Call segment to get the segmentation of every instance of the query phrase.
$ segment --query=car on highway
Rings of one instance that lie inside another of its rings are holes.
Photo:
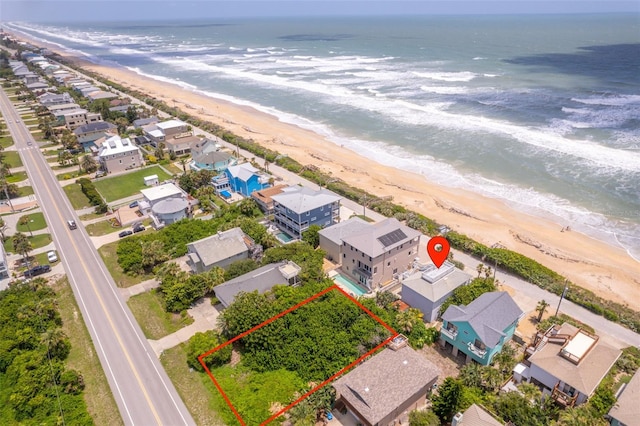
[[[54,250],[47,252],[47,257],[49,262],[52,263],[54,263],[58,261],[57,253]]]
[[[130,230],[126,230],[124,231],[123,231],[118,234],[119,238],[123,238],[127,236],[131,235],[134,233]]]
[[[68,219],[67,224],[69,228],[69,229],[73,230],[77,228],[76,222],[73,220],[69,220]]]
[[[144,231],[146,228],[142,225],[140,225],[133,228],[133,233],[136,233]]]
[[[38,265],[24,272],[24,276],[28,278],[34,277],[50,271],[51,269],[50,265]]]

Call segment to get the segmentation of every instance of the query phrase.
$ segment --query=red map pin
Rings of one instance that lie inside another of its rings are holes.
[[[447,259],[450,250],[450,246],[448,242],[445,237],[437,236],[430,239],[427,244],[427,251],[432,261],[438,269]]]

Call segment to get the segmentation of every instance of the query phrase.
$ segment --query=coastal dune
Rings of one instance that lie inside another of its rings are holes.
[[[460,189],[449,188],[430,182],[422,175],[385,166],[336,144],[311,131],[280,121],[275,117],[248,107],[213,98],[166,82],[161,82],[126,69],[94,64],[77,57],[69,57],[65,52],[56,52],[67,59],[120,85],[146,93],[186,112],[218,125],[236,134],[293,158],[302,164],[313,164],[323,171],[379,196],[392,196],[394,201],[489,246],[497,244],[530,257],[570,279],[574,284],[590,290],[604,298],[625,304],[635,310],[640,310],[640,264],[623,250],[575,231],[563,231],[571,223],[556,223],[550,220],[518,211],[498,200]]]

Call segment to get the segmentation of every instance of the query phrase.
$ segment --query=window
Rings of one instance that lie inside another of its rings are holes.
[[[346,253],[343,253],[343,258],[346,258]]]
[[[387,263],[388,268],[389,267],[391,263],[389,260]]]
[[[398,270],[399,269],[395,268],[393,270],[393,274],[397,274]]]
[[[120,164],[122,164],[122,160],[120,158],[119,163]]]
[[[377,267],[375,267],[374,266],[373,271],[374,274],[377,273]]]
[[[486,349],[486,345],[480,340],[479,339],[475,339],[474,344],[476,347],[482,350]]]

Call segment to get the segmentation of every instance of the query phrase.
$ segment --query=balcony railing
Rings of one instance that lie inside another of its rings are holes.
[[[554,400],[565,407],[573,407],[577,399],[578,393],[572,396],[560,390],[559,386],[560,382],[558,382],[554,387],[551,395]]]
[[[476,346],[472,343],[469,343],[468,345],[468,349],[474,354],[480,358],[484,358],[487,352],[486,348],[484,349],[482,349]]]
[[[452,340],[455,340],[457,336],[458,332],[457,330],[450,330],[442,327],[441,332],[443,334]]]

